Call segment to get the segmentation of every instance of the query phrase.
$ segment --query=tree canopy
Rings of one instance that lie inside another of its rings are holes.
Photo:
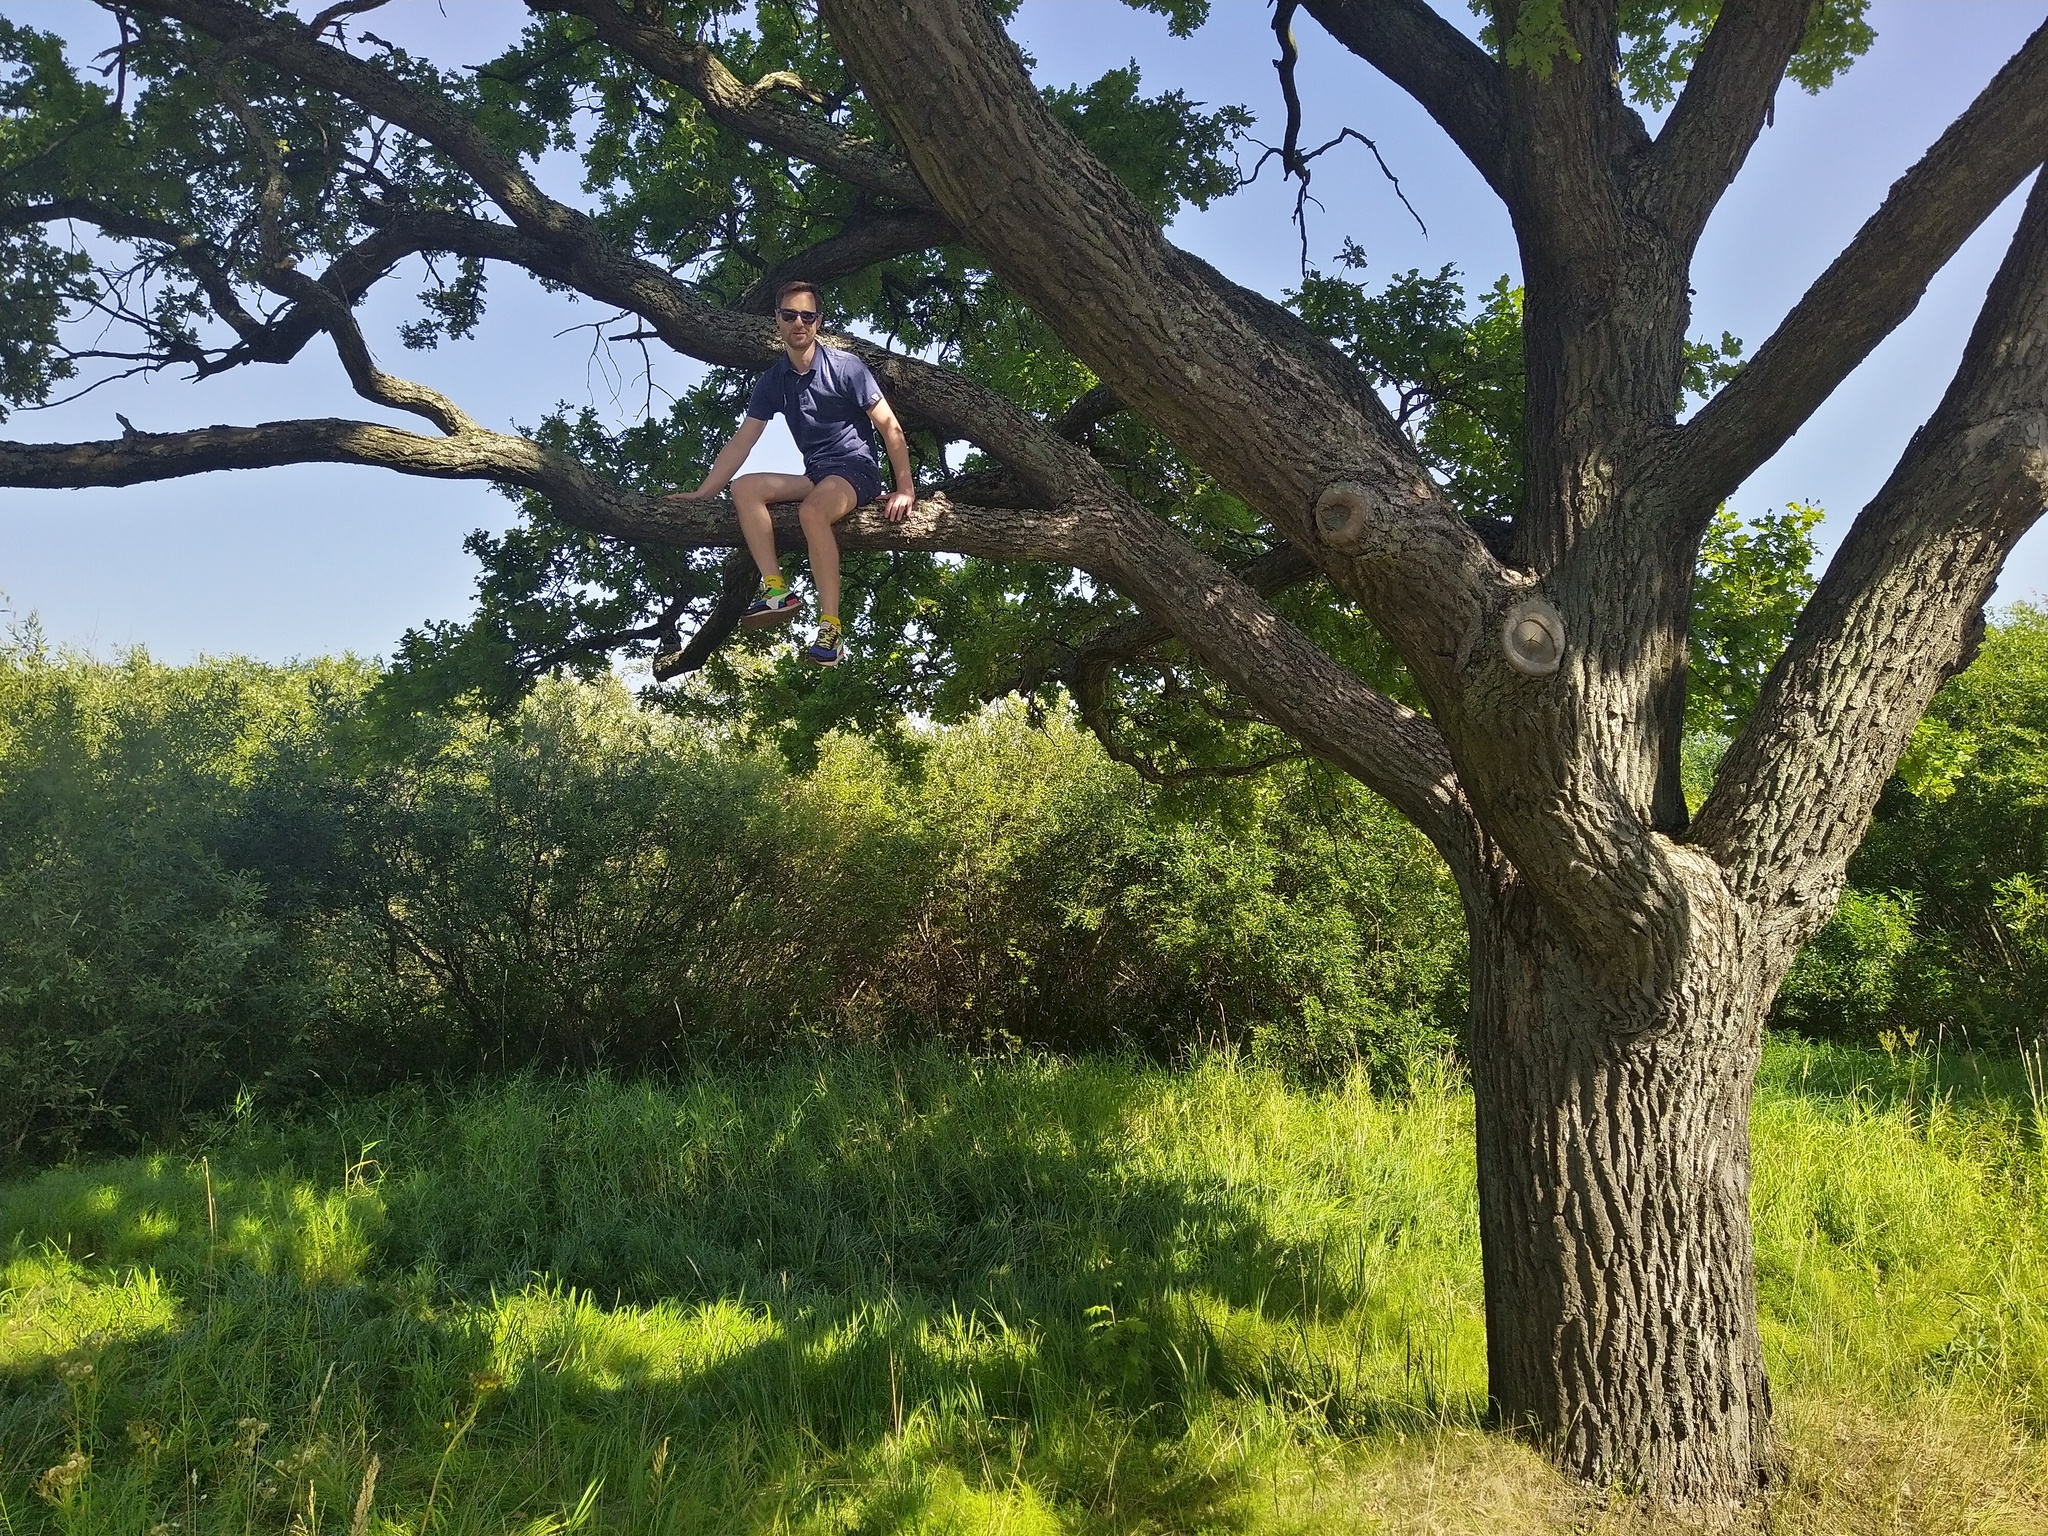
[[[112,67],[67,58],[57,38],[0,19],[11,196],[19,206],[4,254],[14,304],[0,320],[0,411],[138,370],[188,370],[194,379],[293,358],[313,333],[256,345],[213,305],[236,291],[243,321],[283,297],[258,276],[271,247],[357,269],[352,304],[376,281],[420,277],[419,316],[385,340],[417,352],[472,339],[489,309],[487,258],[419,251],[372,275],[369,239],[408,209],[482,204],[419,138],[373,143],[374,121],[340,95],[297,98],[290,76],[275,72],[220,123],[196,108],[221,94],[191,51],[136,38]],[[503,714],[546,672],[684,652],[690,669],[649,697],[670,708],[775,727],[801,756],[833,725],[851,723],[891,740],[907,711],[955,719],[1004,691],[1083,696],[1091,725],[1125,758],[1158,775],[1254,769],[1293,748],[1237,705],[1169,635],[1135,633],[1130,603],[1062,568],[894,551],[856,561],[851,664],[823,677],[732,626],[721,556],[601,534],[556,514],[545,491],[506,485],[522,510],[518,527],[468,541],[483,568],[474,618],[409,633],[384,697],[400,709],[461,697]],[[700,95],[599,36],[588,17],[572,13],[537,19],[516,49],[468,68],[435,66],[359,28],[357,43],[409,81],[467,109],[502,148],[531,159],[552,148],[580,156],[609,242],[652,254],[718,307],[761,314],[774,283],[796,272],[828,278],[834,324],[959,369],[1083,443],[1128,492],[1232,564],[1280,556],[1287,617],[1412,703],[1400,663],[1363,617],[1272,544],[1254,512],[1120,402],[931,214],[882,210],[863,189],[721,125]],[[1366,283],[1367,253],[1346,239],[1334,274],[1308,268],[1286,302],[1370,377],[1453,502],[1485,527],[1506,529],[1522,493],[1522,294],[1505,276],[1474,296],[1454,266]],[[1232,194],[1248,177],[1247,110],[1145,92],[1136,62],[1044,98],[1159,223]],[[548,415],[535,438],[622,486],[652,493],[695,482],[738,415],[755,366],[718,366],[682,399],[622,432],[590,408]],[[1741,715],[1797,611],[1753,602],[1758,558],[1798,579],[1812,552],[1723,522],[1726,555],[1703,563],[1701,662],[1740,672],[1702,695],[1695,726],[1723,730]],[[854,135],[878,132],[814,16],[733,4],[695,8],[672,25],[716,32],[722,64],[758,98],[805,104]],[[1630,83],[1648,104],[1667,102],[1714,10],[1680,6],[1631,19]],[[919,473],[981,494],[1000,467],[977,446],[919,434]],[[1858,8],[1820,18],[1804,80],[1816,85],[1868,41]],[[1728,336],[1688,346],[1688,398],[1702,399],[1733,373],[1741,346]],[[1182,35],[1203,24],[1207,7],[1154,5]],[[130,350],[81,343],[110,318],[127,327]],[[618,311],[608,329],[627,348],[651,340]],[[273,140],[282,181],[273,187],[258,128]],[[272,236],[257,228],[267,196],[278,205]],[[1734,713],[1706,704],[1733,689]]]
[[[324,418],[0,448],[0,485],[82,486],[317,460],[515,487],[525,521],[474,545],[487,570],[476,621],[413,636],[397,702],[467,691],[502,709],[538,674],[637,648],[690,681],[683,705],[791,723],[798,744],[841,720],[885,733],[907,708],[960,715],[996,693],[1067,691],[1113,752],[1149,775],[1244,772],[1291,752],[1315,755],[1372,787],[1431,839],[1455,878],[1473,939],[1470,1017],[1493,1398],[1575,1470],[1693,1500],[1737,1497],[1768,1473],[1771,1436],[1748,1226],[1746,1108],[1770,997],[1838,899],[1848,862],[1935,689],[1972,653],[2000,565],[2048,501],[2048,184],[2037,183],[1945,397],[1817,581],[1799,561],[1811,515],[1796,508],[1744,533],[1723,505],[1903,319],[1967,236],[2039,169],[2048,139],[2048,26],[2036,32],[1908,172],[1771,335],[1753,349],[1690,335],[1693,255],[1787,80],[1818,90],[1871,40],[1860,0],[1488,0],[1477,41],[1421,0],[1283,0],[1273,10],[1288,128],[1272,154],[1305,195],[1319,149],[1303,145],[1294,68],[1301,17],[1415,98],[1508,209],[1524,284],[1469,291],[1453,268],[1364,285],[1356,252],[1283,294],[1255,294],[1171,242],[1164,222],[1237,186],[1242,113],[1155,93],[1128,67],[1067,91],[1034,85],[999,0],[821,0],[810,6],[658,0],[528,0],[535,25],[505,57],[450,70],[378,37],[379,0],[106,0],[123,38],[91,79],[44,37],[6,29],[0,217],[10,288],[0,379],[30,400],[86,367],[183,368],[202,378],[332,345],[360,396],[432,429]],[[864,508],[843,522],[858,666],[812,681],[731,634],[752,585],[729,506],[658,499],[698,474],[772,348],[764,316],[778,281],[809,277],[912,431],[925,496],[902,524]],[[401,376],[356,321],[362,295],[419,256],[435,262],[408,346],[456,344],[481,323],[495,263],[612,306],[628,343],[658,342],[713,369],[674,410],[622,433],[572,414],[522,436],[486,430],[447,395]],[[1684,781],[1688,730],[1733,738],[1696,806]],[[579,159],[585,188],[547,190],[550,150]],[[1198,0],[1153,0],[1177,30],[1203,24]]]

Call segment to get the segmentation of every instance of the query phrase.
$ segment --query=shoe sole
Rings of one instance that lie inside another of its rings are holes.
[[[796,617],[801,605],[793,604],[787,608],[742,616],[739,622],[740,627],[751,629],[765,628],[788,622]]]
[[[823,668],[836,667],[839,663],[840,657],[829,660],[822,660],[811,656],[806,653],[802,658],[807,664]]]

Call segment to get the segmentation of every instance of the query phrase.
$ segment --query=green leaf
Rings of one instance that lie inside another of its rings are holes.
[[[1754,709],[1764,676],[1783,650],[1801,609],[1813,590],[1814,530],[1824,516],[1819,508],[1796,503],[1746,524],[1725,506],[1718,511],[1703,540],[1695,580],[1687,706],[1687,731],[1733,736]]]

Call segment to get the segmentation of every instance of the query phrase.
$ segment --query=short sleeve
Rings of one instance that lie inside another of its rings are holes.
[[[782,391],[775,386],[779,369],[772,367],[756,381],[750,394],[745,413],[747,417],[764,421],[770,420],[783,408]]]
[[[871,409],[875,403],[883,398],[879,385],[868,366],[862,360],[850,353],[843,353],[843,359],[847,365],[844,386],[863,412]]]

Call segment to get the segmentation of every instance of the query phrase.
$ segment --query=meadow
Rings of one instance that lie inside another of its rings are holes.
[[[22,634],[0,646],[0,1535],[1024,1532],[1631,1532],[1674,1525],[1621,1490],[1586,1491],[1487,1422],[1470,1101],[1457,1051],[1467,957],[1456,893],[1426,842],[1359,787],[1306,762],[1235,780],[1156,788],[1110,759],[1071,715],[1010,707],[888,738],[829,733],[801,752],[642,708],[616,681],[545,683],[511,715],[380,714],[373,667],[81,659]],[[1840,909],[1782,989],[1753,1114],[1760,1311],[1785,1455],[1750,1523],[1773,1533],[2048,1533],[2048,1094],[2040,1006],[2048,974],[2048,614],[2014,609],[1936,703],[1886,796]],[[1698,738],[1687,761],[1704,773],[1725,741]]]
[[[1624,1495],[1565,1484],[1528,1448],[1487,1428],[1469,1095],[1448,1068],[1377,1090],[1363,1071],[1312,1088],[1224,1051],[1171,1070],[1138,1058],[849,1047],[627,1081],[601,1074],[525,1075],[459,1089],[403,1088],[284,1118],[243,1107],[165,1152],[74,1161],[0,1184],[0,1533],[142,1533],[983,1532],[1634,1531],[1672,1524]],[[1778,1040],[1770,1044],[1753,1117],[1763,1330],[1786,1448],[1781,1481],[1753,1518],[1777,1532],[2027,1532],[2048,1529],[2048,1132],[2038,1061]]]

